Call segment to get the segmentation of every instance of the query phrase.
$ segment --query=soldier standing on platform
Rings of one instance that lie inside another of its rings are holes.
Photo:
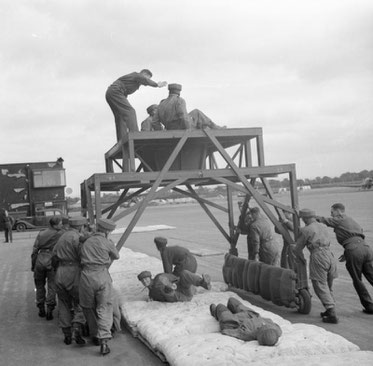
[[[115,229],[116,225],[112,220],[106,219],[97,219],[97,231],[86,240],[81,247],[81,261],[82,269],[79,287],[79,293],[80,303],[87,321],[91,336],[98,338],[101,345],[100,352],[103,356],[111,352],[107,341],[112,338],[111,330],[113,323],[113,295],[112,280],[110,275],[108,269],[113,260],[119,259],[119,254],[113,242],[108,239],[108,235]]]
[[[82,328],[86,322],[81,308],[79,304],[80,257],[80,240],[82,227],[87,223],[87,218],[78,216],[69,219],[69,228],[59,239],[53,250],[53,261],[57,266],[55,282],[58,299],[59,324],[64,335],[64,343],[68,345],[74,340],[77,344],[81,345],[86,343],[81,334]]]
[[[139,131],[135,109],[132,107],[127,98],[131,94],[138,90],[141,85],[156,87],[163,87],[168,84],[165,82],[156,82],[151,80],[152,74],[150,70],[144,69],[139,72],[134,72],[123,76],[118,79],[109,86],[106,93],[106,100],[110,107],[115,117],[116,133],[118,142],[127,135],[127,131]]]
[[[52,217],[49,222],[49,226],[47,229],[40,231],[36,238],[31,256],[31,269],[34,273],[34,279],[36,290],[36,303],[39,310],[39,317],[46,317],[46,320],[53,320],[53,311],[56,305],[55,272],[54,268],[52,266],[52,250],[63,233],[62,228],[62,221],[60,217]],[[45,312],[45,305],[47,305],[47,312]],[[45,287],[47,284],[47,291]]]
[[[186,248],[179,246],[167,246],[167,239],[162,237],[157,237],[153,239],[157,248],[160,252],[164,270],[165,273],[173,273],[174,275],[179,277],[182,270],[187,270],[195,274],[197,270],[197,261],[193,254]]]

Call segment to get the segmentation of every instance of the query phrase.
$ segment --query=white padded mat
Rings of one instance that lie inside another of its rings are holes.
[[[162,271],[162,262],[158,259],[122,247],[120,260],[114,262],[110,270],[115,288],[118,293],[122,316],[135,335],[139,334],[141,339],[158,354],[162,354],[169,364],[174,366],[241,365],[284,365],[288,366],[329,365],[336,365],[340,366],[356,364],[363,366],[373,365],[373,352],[359,350],[359,347],[340,336],[317,326],[300,323],[291,323],[284,318],[255,306],[239,298],[237,294],[227,291],[227,286],[223,283],[212,283],[212,291],[199,288],[191,302],[181,303],[162,303],[148,300],[147,291],[137,279],[137,274],[144,270],[150,270],[154,275]],[[283,333],[277,345],[273,347],[260,346],[256,341],[246,342],[220,334],[218,322],[210,315],[209,308],[211,303],[226,303],[230,296],[238,298],[245,304],[265,317],[270,318],[281,326]]]

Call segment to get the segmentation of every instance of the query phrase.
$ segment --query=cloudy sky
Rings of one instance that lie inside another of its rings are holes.
[[[145,68],[152,69],[154,81],[181,82],[188,109],[200,108],[217,123],[229,127],[263,127],[266,164],[296,163],[298,178],[312,178],[373,169],[373,2],[369,0],[112,0],[22,0],[12,1],[0,0],[1,36],[0,73],[0,163],[52,161],[59,157],[64,158],[68,185],[78,197],[80,183],[94,173],[104,172],[104,153],[116,142],[114,119],[104,97],[108,85],[122,75]],[[143,87],[128,98],[136,110],[139,124],[146,118],[146,107],[164,98],[168,89]]]

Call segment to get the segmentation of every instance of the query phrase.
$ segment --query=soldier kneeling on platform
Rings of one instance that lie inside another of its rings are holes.
[[[209,275],[205,274],[201,276],[186,270],[182,270],[179,277],[169,273],[161,273],[152,278],[151,272],[147,271],[143,271],[137,276],[144,286],[149,289],[149,297],[151,300],[163,302],[184,302],[191,301],[195,293],[195,286],[199,286],[209,290],[211,289],[211,280]]]

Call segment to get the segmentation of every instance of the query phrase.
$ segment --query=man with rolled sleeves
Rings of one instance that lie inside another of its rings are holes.
[[[111,330],[113,323],[113,295],[112,280],[108,270],[113,260],[119,259],[119,254],[113,242],[108,239],[109,234],[114,230],[116,226],[115,222],[109,219],[97,219],[97,231],[87,239],[81,246],[81,261],[82,269],[79,287],[79,292],[80,304],[82,308],[88,324],[91,336],[97,337],[101,345],[100,352],[103,356],[109,353],[110,349],[107,343],[112,337]]]
[[[208,117],[204,113],[197,109],[192,110],[189,114],[187,111],[186,102],[180,95],[182,89],[182,85],[175,83],[168,85],[169,96],[160,102],[157,110],[153,118],[153,122],[157,123],[161,122],[165,127],[166,130],[191,129],[200,129],[208,127],[213,129],[222,128],[217,125]]]
[[[83,312],[79,304],[80,257],[80,240],[82,228],[87,222],[87,218],[80,216],[69,218],[69,228],[59,239],[53,250],[53,261],[57,267],[55,279],[56,290],[58,298],[59,325],[64,335],[64,343],[68,345],[72,343],[73,338],[77,344],[82,345],[86,343],[81,334],[82,328],[86,322]]]
[[[141,85],[155,87],[163,87],[168,84],[165,82],[156,82],[151,79],[152,75],[151,71],[147,69],[144,69],[139,72],[133,72],[119,78],[108,87],[106,94],[106,100],[110,107],[115,117],[116,133],[118,143],[123,137],[127,136],[128,131],[139,131],[137,123],[136,111],[131,105],[128,100],[128,96],[138,90]]]
[[[281,254],[280,245],[277,241],[274,235],[274,232],[270,223],[260,212],[258,207],[249,208],[245,218],[245,224],[247,227],[248,236],[247,234],[248,260],[256,260],[271,265],[276,266],[280,266],[280,258]]]
[[[341,203],[336,203],[331,206],[331,218],[319,217],[315,217],[318,221],[334,229],[338,243],[344,247],[344,254],[339,259],[341,262],[346,261],[346,267],[353,281],[354,287],[364,308],[363,311],[368,314],[373,314],[373,301],[367,289],[362,280],[363,274],[373,287],[373,250],[365,240],[362,227],[350,217],[345,214],[345,206]]]
[[[46,320],[53,320],[53,311],[56,305],[55,271],[52,265],[52,250],[63,233],[62,228],[62,221],[60,217],[54,216],[49,221],[49,228],[40,231],[35,240],[31,257],[31,269],[34,273],[34,279],[36,290],[36,303],[39,310],[38,316],[42,317],[46,317]],[[45,304],[47,307],[47,312],[45,312]]]
[[[179,277],[182,270],[187,270],[195,274],[197,270],[197,261],[194,255],[186,248],[179,246],[167,246],[167,239],[163,237],[155,237],[154,242],[161,255],[164,271],[166,273],[171,273],[178,277]]]
[[[154,105],[149,106],[146,110],[149,115],[141,124],[141,131],[159,131],[163,130],[163,125],[159,122],[154,122],[153,118],[157,110],[158,106],[157,104],[152,104]]]
[[[335,302],[333,294],[333,281],[337,276],[337,264],[333,254],[330,249],[330,241],[328,232],[325,226],[317,222],[315,212],[309,209],[303,209],[299,211],[299,215],[305,224],[305,227],[301,228],[296,243],[294,250],[297,259],[305,263],[303,250],[306,246],[310,252],[309,275],[315,292],[326,310],[321,313],[323,322],[336,324],[338,321],[335,310]]]

